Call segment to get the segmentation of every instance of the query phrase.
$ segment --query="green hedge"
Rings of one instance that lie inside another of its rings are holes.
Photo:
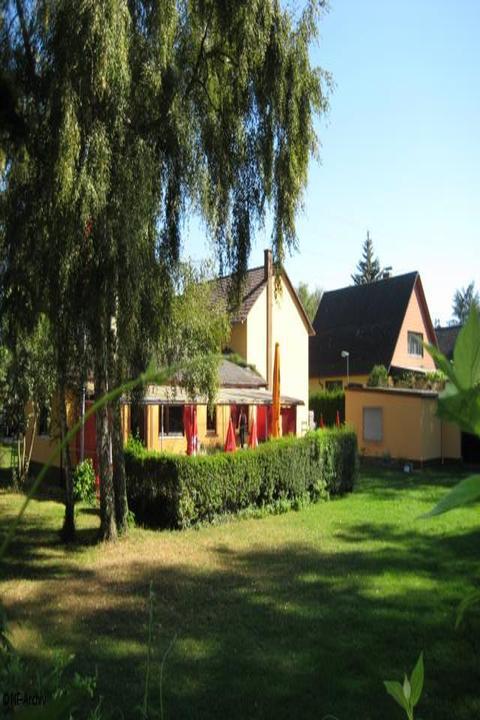
[[[336,415],[338,410],[340,414],[340,422],[345,423],[345,394],[343,390],[334,390],[332,391],[320,391],[311,394],[309,398],[309,407],[314,413],[314,418],[318,427],[320,422],[320,417],[322,414],[325,425],[330,426],[334,426],[336,422]]]
[[[195,457],[147,451],[136,444],[127,445],[125,452],[128,496],[131,509],[141,521],[165,527],[183,528],[199,522],[210,521],[219,515],[237,512],[250,507],[271,508],[280,503],[294,503],[314,502],[352,489],[357,473],[357,445],[355,432],[345,429],[326,429],[310,433],[304,438],[283,438],[262,444],[257,449]]]

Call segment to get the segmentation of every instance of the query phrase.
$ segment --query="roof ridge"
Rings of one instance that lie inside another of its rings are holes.
[[[404,273],[386,278],[382,278],[378,280],[368,283],[361,284],[357,285],[355,284],[344,286],[340,288],[336,288],[332,290],[328,290],[324,291],[323,296],[330,293],[338,292],[348,290],[356,290],[364,288],[368,288],[384,283],[389,282],[410,276],[419,276],[419,271],[415,270],[407,273]]]

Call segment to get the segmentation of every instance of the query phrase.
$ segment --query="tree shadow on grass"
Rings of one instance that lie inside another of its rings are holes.
[[[420,715],[438,720],[470,720],[480,713],[479,661],[466,633],[453,631],[454,613],[477,562],[480,533],[469,531],[458,537],[428,535],[423,529],[405,534],[391,525],[362,523],[338,534],[342,542],[336,552],[301,543],[266,544],[245,551],[220,542],[211,546],[208,566],[183,563],[179,557],[166,562],[162,555],[164,533],[148,556],[139,555],[123,566],[112,553],[99,568],[95,563],[83,568],[66,563],[63,572],[38,575],[46,581],[7,607],[13,621],[27,617],[49,646],[62,648],[77,655],[77,669],[92,673],[98,666],[99,686],[114,717],[139,718],[136,708],[142,697],[145,669],[149,584],[152,580],[154,592],[154,659],[152,699],[157,706],[159,661],[175,632],[179,635],[166,665],[164,696],[166,718],[257,719],[311,718],[317,720],[330,713],[342,720],[372,720],[401,717],[382,685],[384,679],[398,678],[412,667],[421,649],[425,650],[426,686]],[[30,531],[20,547],[24,577],[34,572],[45,537]],[[189,542],[195,543],[195,533],[188,533]]]

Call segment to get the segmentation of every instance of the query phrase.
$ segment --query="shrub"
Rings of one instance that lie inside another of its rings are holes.
[[[326,426],[334,426],[336,422],[337,410],[339,413],[341,422],[345,422],[345,394],[343,389],[328,391],[322,391],[311,394],[309,398],[309,405],[311,410],[313,410],[315,421],[319,427],[320,421],[321,415]]]
[[[95,475],[92,460],[88,458],[77,465],[73,474],[74,496],[76,501],[83,501],[88,503],[94,505],[96,501],[96,492]]]
[[[367,386],[372,387],[388,387],[388,373],[387,368],[383,365],[375,365],[372,369],[368,378],[367,382]]]
[[[153,452],[127,445],[125,453],[129,502],[138,519],[161,526],[183,528],[199,522],[210,522],[220,515],[236,513],[250,507],[271,508],[283,506],[294,507],[327,498],[330,494],[341,493],[352,490],[357,471],[357,449],[355,432],[344,429],[331,429],[308,433],[305,438],[283,438],[262,444],[255,450],[247,449],[233,454],[227,453],[193,457]]]

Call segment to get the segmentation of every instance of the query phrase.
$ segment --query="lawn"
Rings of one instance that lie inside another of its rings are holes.
[[[164,696],[165,718],[313,718],[320,720],[329,714],[341,720],[395,720],[404,717],[383,690],[383,679],[398,679],[412,667],[421,649],[425,650],[426,686],[419,710],[423,720],[470,720],[480,715],[479,625],[474,614],[459,632],[453,628],[458,603],[478,579],[480,532],[478,508],[462,509],[436,519],[418,520],[460,476],[432,470],[407,476],[395,471],[365,470],[353,495],[279,516],[240,520],[183,532],[156,532],[138,528],[114,547],[94,545],[98,516],[85,507],[78,512],[79,543],[68,550],[57,541],[63,506],[48,499],[33,502],[1,572],[0,591],[11,621],[15,643],[25,654],[42,662],[59,647],[76,655],[76,669],[92,672],[98,667],[98,687],[117,717],[139,717],[135,707],[141,702],[145,666],[149,583],[154,583],[154,700],[158,699],[158,662],[175,634],[177,638],[165,667]],[[0,493],[0,529],[4,531],[20,506],[20,495]]]

